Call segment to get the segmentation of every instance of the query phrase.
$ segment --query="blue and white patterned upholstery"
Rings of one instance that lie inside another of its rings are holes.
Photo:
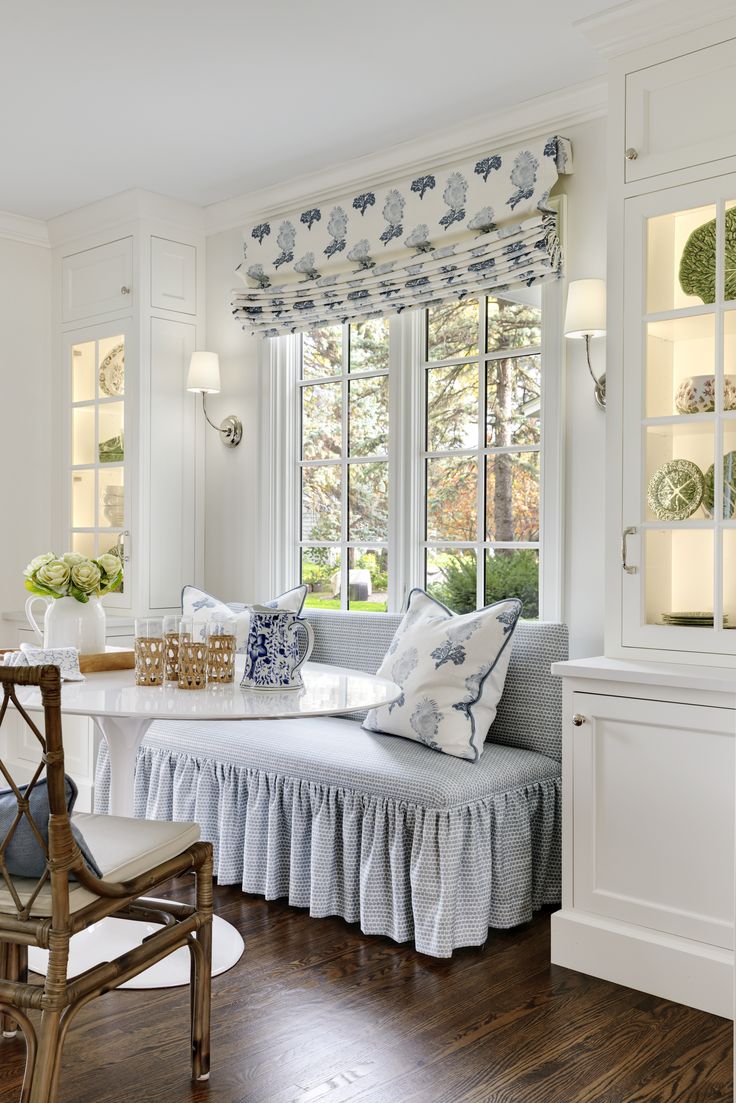
[[[529,920],[536,908],[560,899],[560,697],[548,663],[567,656],[567,633],[563,625],[518,624],[506,687],[488,745],[477,763],[438,754],[414,742],[366,731],[350,719],[203,723],[156,722],[139,750],[135,785],[136,815],[162,819],[194,819],[216,847],[215,870],[218,880],[273,899],[281,896],[315,916],[339,915],[368,933],[414,941],[418,951],[438,957],[450,956],[456,947],[483,944],[489,927],[508,928]],[[401,618],[392,615],[324,613],[308,614],[316,633],[314,660],[376,670]],[[96,806],[99,811],[107,810],[110,766],[104,743],[98,763]],[[520,736],[527,746],[511,745]]]

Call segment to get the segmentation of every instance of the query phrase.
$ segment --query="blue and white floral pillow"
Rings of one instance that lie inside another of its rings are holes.
[[[369,711],[362,726],[368,730],[401,736],[420,742],[433,749],[452,756],[477,761],[483,749],[486,736],[495,716],[503,690],[510,657],[513,634],[522,609],[519,599],[509,599],[464,615],[456,615],[421,589],[415,589],[409,594],[408,608],[377,673],[396,682],[403,692],[395,702]]]
[[[250,606],[244,603],[225,603],[196,587],[187,584],[182,591],[182,615],[194,617],[195,625],[200,624],[200,635],[204,640],[206,623],[212,618],[234,616],[236,624],[236,645],[238,653],[245,651],[250,624]],[[266,602],[258,603],[267,607],[286,609],[301,615],[308,588],[304,585],[300,585]]]

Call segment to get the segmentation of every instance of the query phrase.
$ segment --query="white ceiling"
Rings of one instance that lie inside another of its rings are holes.
[[[600,75],[605,65],[571,23],[610,6],[609,0],[531,0],[515,5],[495,0],[171,0],[0,0],[3,58],[0,68],[0,210],[45,219],[128,188],[142,188],[206,205],[360,156]]]

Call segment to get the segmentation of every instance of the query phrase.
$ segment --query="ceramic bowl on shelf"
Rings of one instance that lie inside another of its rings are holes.
[[[675,394],[675,406],[677,411],[682,414],[691,414],[711,412],[715,410],[716,379],[714,374],[707,375],[695,375],[684,379],[679,385]],[[724,411],[736,410],[736,375],[726,375],[724,379]]]

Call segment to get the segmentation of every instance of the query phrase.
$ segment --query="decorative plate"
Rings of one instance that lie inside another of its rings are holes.
[[[730,451],[723,458],[723,519],[732,519],[736,513],[736,451]],[[714,478],[714,464],[711,464],[704,475],[704,490],[702,504],[707,513],[712,517],[714,510],[715,497]]]
[[[690,235],[683,249],[679,271],[679,279],[682,290],[685,294],[697,296],[705,303],[713,303],[715,299],[716,220],[713,219],[696,228]],[[725,250],[724,295],[727,300],[736,298],[736,208],[731,208],[725,214]]]
[[[101,363],[99,371],[99,378],[100,392],[109,397],[117,397],[124,394],[124,366],[125,354],[124,343],[114,347]]]
[[[703,473],[697,465],[691,461],[683,459],[674,459],[661,466],[650,479],[648,489],[648,503],[653,514],[660,520],[684,520],[692,515],[699,507],[703,499],[705,481]]]

